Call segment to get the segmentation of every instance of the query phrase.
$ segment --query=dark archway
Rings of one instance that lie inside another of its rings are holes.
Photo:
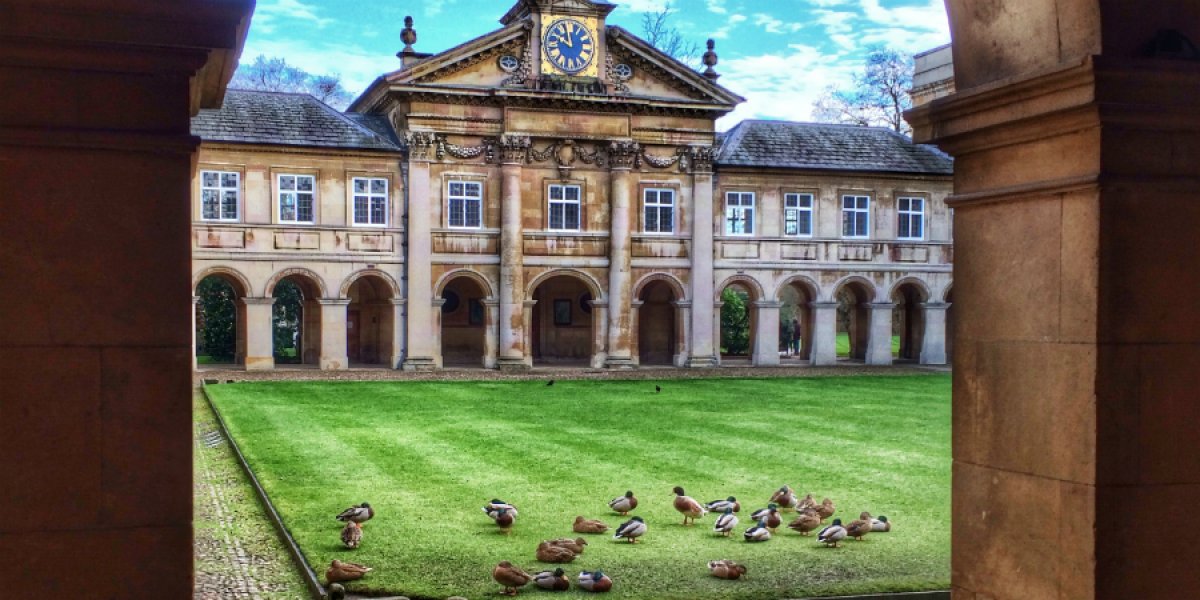
[[[271,293],[275,300],[272,310],[272,332],[273,354],[277,364],[319,364],[321,345],[321,306],[318,300],[321,296],[319,284],[305,274],[296,273],[283,277],[273,286]]]
[[[394,354],[394,307],[392,303],[393,295],[391,287],[387,281],[376,275],[363,275],[354,281],[350,286],[347,294],[350,300],[347,310],[346,332],[347,338],[347,355],[350,362],[365,365],[389,365]]]
[[[869,305],[873,298],[873,289],[865,282],[857,280],[850,280],[837,289],[834,295],[835,300],[838,304],[837,312],[838,356],[854,360],[865,360],[869,340],[871,311]]]
[[[244,364],[246,349],[246,321],[245,308],[241,300],[246,297],[248,290],[239,278],[223,273],[214,273],[201,279],[194,292],[196,297],[195,314],[195,351],[197,364]]]
[[[637,336],[639,365],[673,365],[679,349],[678,344],[677,310],[674,304],[678,299],[672,285],[662,280],[654,280],[644,286],[637,298],[642,304],[638,309],[638,329]]]
[[[463,366],[482,366],[485,362],[485,342],[487,313],[484,301],[487,295],[478,282],[470,276],[456,276],[445,285],[441,295],[444,302],[441,308],[441,354],[444,365]]]
[[[754,350],[757,313],[753,303],[758,299],[753,288],[741,281],[734,281],[723,288],[720,297],[722,305],[720,311],[720,352],[722,357],[747,358],[752,356]]]
[[[787,358],[795,360],[811,360],[813,343],[814,315],[811,304],[817,300],[817,287],[805,279],[795,278],[781,286],[778,300],[783,304],[780,308],[780,336],[781,348]]]
[[[922,287],[913,281],[905,281],[894,288],[890,301],[895,305],[892,311],[892,354],[894,359],[907,362],[920,362],[925,332],[925,320],[923,304],[928,301],[928,295]]]
[[[532,345],[531,354],[535,363],[563,365],[585,365],[590,363],[595,345],[593,321],[596,317],[591,302],[593,298],[588,286],[582,279],[572,275],[563,274],[551,276],[537,285],[532,296],[536,303],[532,308]]]

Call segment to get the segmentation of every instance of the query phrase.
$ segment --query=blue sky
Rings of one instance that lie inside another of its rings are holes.
[[[749,100],[720,124],[724,130],[744,118],[809,120],[813,102],[829,84],[848,87],[853,74],[860,71],[867,46],[884,44],[912,54],[950,42],[943,0],[669,0],[675,12],[670,23],[701,46],[711,36],[718,44],[720,83]],[[418,36],[416,50],[437,53],[500,27],[498,21],[514,0],[259,0],[242,59],[251,62],[256,55],[282,56],[290,63],[313,73],[340,73],[346,88],[356,95],[377,76],[399,67],[395,54],[403,45],[398,39],[405,15],[413,15]],[[660,10],[668,0],[614,0],[619,6],[608,21],[640,35],[641,12]]]

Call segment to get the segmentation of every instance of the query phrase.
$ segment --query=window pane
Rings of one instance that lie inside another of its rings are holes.
[[[312,194],[302,193],[297,194],[297,221],[308,222],[313,221],[313,208],[312,204],[313,198]]]
[[[752,208],[748,208],[744,210],[744,216],[745,220],[744,227],[744,233],[748,234],[752,234],[754,230],[754,226],[753,222],[754,218],[754,212]]]
[[[653,204],[658,202],[658,190],[645,190],[645,202]]]
[[[558,185],[551,185],[550,188],[550,200],[563,200],[563,191],[562,186]]]
[[[867,209],[869,200],[867,197],[857,197],[857,208],[862,209]]]
[[[297,189],[301,191],[313,191],[314,179],[311,177],[304,176],[306,177],[296,177]]]
[[[790,236],[799,235],[797,216],[798,211],[790,209],[785,211],[785,222],[784,235]]]
[[[290,191],[295,190],[295,177],[291,176],[280,176],[279,180],[280,190]]]
[[[464,220],[464,200],[460,199],[452,198],[449,201],[449,225],[453,227],[460,227],[465,225]]]
[[[223,172],[221,175],[222,187],[233,188],[238,187],[238,173],[232,172]]]
[[[565,200],[578,201],[580,198],[580,187],[576,186],[567,186],[565,189]]]
[[[917,238],[923,238],[923,219],[919,216],[914,216],[911,226],[912,233],[912,237]]]
[[[481,227],[481,202],[477,200],[466,201],[466,226],[473,227]]]
[[[798,215],[797,235],[812,235],[811,224],[811,211],[800,211]]]
[[[673,208],[667,207],[662,207],[659,212],[659,232],[666,233],[671,233],[674,231],[673,216]]]
[[[475,197],[481,197],[481,187],[479,183],[469,183],[465,185],[465,190],[466,194]]]
[[[654,207],[645,207],[645,231],[650,232],[659,232],[658,221],[658,210]]]
[[[296,221],[296,212],[295,199],[292,194],[281,194],[280,201],[280,219],[284,221]]]
[[[218,205],[218,192],[215,190],[206,189],[202,191],[202,219],[215,219],[219,218]]]
[[[550,212],[549,229],[563,229],[563,204],[550,204]]]
[[[222,218],[227,219],[237,219],[237,211],[238,195],[236,190],[228,190],[224,192],[222,211]]]
[[[867,218],[867,214],[863,212],[858,212],[856,215],[856,220],[855,235],[860,236],[864,236],[868,235]]]
[[[903,211],[908,211],[910,206],[908,198],[898,198],[898,210]]]
[[[355,194],[362,194],[367,193],[368,189],[368,180],[361,178],[353,178],[353,190]]]
[[[376,178],[371,180],[370,187],[371,185],[371,193],[376,194],[386,194],[386,179]]]
[[[374,198],[371,204],[371,220],[372,224],[382,225],[387,223],[385,215],[386,209],[386,202],[381,198]]]
[[[202,174],[202,187],[215,187],[218,185],[219,177],[218,172],[208,171],[204,171]]]
[[[579,229],[579,208],[578,204],[565,204],[566,215],[564,221],[564,225],[566,229]]]
[[[463,196],[464,184],[460,182],[451,182],[449,185],[449,192],[451,196]]]
[[[911,237],[909,223],[910,225],[910,220],[907,215],[901,215],[899,221],[898,236],[904,238]]]
[[[808,194],[799,196],[799,203],[800,207],[805,208],[812,208],[813,196]]]
[[[365,224],[368,222],[367,217],[367,197],[363,196],[354,196],[354,223],[359,224]]]

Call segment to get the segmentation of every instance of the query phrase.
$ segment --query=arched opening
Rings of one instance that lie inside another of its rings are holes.
[[[591,302],[593,298],[588,286],[579,278],[571,275],[555,275],[540,283],[534,291],[533,298],[536,302],[532,309],[531,355],[535,363],[558,365],[588,365],[593,354],[593,321],[596,317]]]
[[[955,337],[954,333],[955,329],[955,313],[953,295],[953,287],[946,292],[944,301],[947,304],[945,330],[945,348],[947,365],[953,364],[953,346]]]
[[[441,308],[441,351],[444,366],[482,366],[485,361],[486,309],[483,302],[487,295],[480,284],[470,276],[458,276],[447,282],[440,296],[444,301]]]
[[[891,351],[894,359],[907,362],[919,362],[925,331],[924,309],[920,305],[928,301],[928,296],[920,286],[911,282],[905,282],[896,287],[892,293],[891,300],[894,305],[892,321],[892,334]]]
[[[786,359],[795,360],[811,360],[812,344],[812,333],[814,329],[813,311],[810,304],[816,300],[816,290],[809,284],[799,280],[794,280],[781,287],[779,294],[779,300],[782,304],[780,308],[780,349]]]
[[[239,301],[247,295],[243,284],[234,277],[219,273],[206,276],[196,286],[195,295],[197,299],[195,307],[195,353],[197,365],[212,364],[244,364],[246,347],[245,306]]]
[[[276,283],[272,291],[275,302],[272,308],[272,331],[273,353],[276,364],[319,364],[321,344],[321,322],[320,287],[310,278],[302,274],[291,274]]]
[[[371,365],[388,365],[393,355],[395,310],[391,301],[393,297],[391,286],[381,277],[374,275],[364,275],[353,282],[348,291],[350,302],[347,308],[347,357],[352,364]]]
[[[837,357],[855,360],[865,360],[870,334],[870,303],[873,297],[872,289],[864,282],[853,280],[844,284],[835,292],[834,297],[837,303]]]
[[[726,286],[721,292],[720,327],[720,353],[723,358],[743,358],[750,357],[754,349],[756,321],[757,315],[753,305],[756,298],[753,290],[743,282],[736,281]]]
[[[638,329],[637,336],[639,365],[673,365],[678,351],[677,342],[679,334],[676,319],[676,309],[674,302],[678,300],[674,289],[668,282],[661,280],[650,281],[642,289],[637,299],[642,303],[638,310]]]

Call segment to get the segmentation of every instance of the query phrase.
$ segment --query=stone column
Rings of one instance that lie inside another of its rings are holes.
[[[721,310],[724,304],[722,301],[713,302],[713,310],[709,313],[710,319],[707,329],[709,333],[709,342],[713,350],[713,355],[714,361],[710,366],[720,366],[721,362]],[[699,365],[688,365],[691,366],[701,366]]]
[[[484,354],[482,366],[487,369],[496,369],[498,362],[498,316],[499,300],[489,298],[481,301],[484,306],[485,315],[484,326]]]
[[[197,345],[197,326],[196,315],[198,308],[200,297],[192,295],[191,320],[191,362],[193,370],[198,368],[196,351]],[[235,340],[237,330],[235,328]],[[235,308],[235,314],[237,312]]]
[[[390,302],[392,306],[393,317],[392,346],[392,352],[389,363],[391,368],[396,369],[402,368],[405,352],[404,348],[406,336],[406,299],[392,298]]]
[[[590,361],[590,368],[599,369],[604,367],[606,363],[606,333],[609,329],[608,325],[609,311],[609,302],[604,300],[592,300],[591,304],[593,308],[592,317],[592,339],[593,343],[592,354]]]
[[[501,355],[499,367],[503,370],[527,370],[532,368],[534,359],[532,352],[533,347],[532,340],[532,335],[540,335],[539,331],[534,331],[532,327],[523,327],[516,330],[520,337],[519,342],[522,353],[521,362],[505,364],[503,355]],[[522,322],[532,324],[533,320],[533,311],[538,300],[524,300],[521,305],[520,317]],[[593,336],[596,330],[593,326]],[[503,306],[503,300],[500,305]]]
[[[871,303],[867,305],[870,312],[870,319],[867,349],[865,359],[865,363],[869,365],[889,365],[893,364],[892,345],[892,312],[895,307],[895,303]]]
[[[633,300],[631,303],[630,318],[631,325],[630,330],[631,355],[634,365],[640,366],[640,309],[645,303],[640,300]]]
[[[402,368],[407,371],[428,371],[436,368],[432,308],[433,292],[432,269],[432,216],[433,210],[430,183],[430,151],[436,141],[435,134],[427,132],[412,132],[408,134],[409,156],[408,166],[407,253],[406,260],[407,276],[407,339],[405,359]]]
[[[711,169],[712,147],[694,148],[693,165],[691,215],[692,224],[691,257],[691,299],[693,303],[691,314],[691,334],[690,355],[687,363],[689,367],[715,367],[719,361],[719,310],[714,313],[715,286],[713,268],[713,179]]]
[[[755,323],[756,327],[753,354],[753,365],[758,366],[779,366],[779,313],[782,303],[777,301],[766,301],[760,300],[752,303],[757,313]]]
[[[530,321],[531,315],[524,305],[523,240],[521,183],[522,165],[525,161],[530,142],[529,137],[505,136],[501,140],[501,253],[498,333],[499,341],[498,367],[505,371],[518,371],[528,369],[532,364],[532,358],[527,347],[527,325]]]
[[[947,364],[946,341],[946,323],[947,311],[950,305],[946,303],[921,303],[920,307],[924,312],[924,328],[920,358],[920,364],[941,365]]]
[[[350,299],[320,299],[321,329],[321,343],[319,361],[319,369],[324,370],[346,370],[350,364],[347,354],[347,310],[350,303]]]
[[[432,342],[434,365],[435,369],[441,369],[444,365],[444,359],[442,349],[442,317],[442,308],[447,300],[441,297],[437,297],[432,300],[431,308],[434,321],[432,325],[433,338]]]
[[[837,334],[837,327],[836,323],[838,302],[813,302],[808,304],[813,312],[813,327],[810,333],[811,339],[810,365],[815,366],[828,366],[837,364],[836,342]]]
[[[676,319],[677,326],[676,333],[677,342],[672,357],[672,365],[678,368],[687,366],[689,355],[689,345],[691,338],[691,324],[692,302],[680,300],[673,302],[677,312]]]
[[[245,316],[244,320],[246,344],[245,369],[249,371],[270,370],[274,369],[273,346],[273,306],[276,298],[270,297],[261,298],[251,297],[246,297],[239,300],[240,307]]]
[[[608,346],[605,364],[608,368],[631,368],[635,366],[632,354],[633,325],[631,315],[632,288],[631,267],[631,234],[633,182],[631,170],[640,148],[636,142],[613,142],[610,147],[611,180],[610,189],[610,257],[608,303]]]

